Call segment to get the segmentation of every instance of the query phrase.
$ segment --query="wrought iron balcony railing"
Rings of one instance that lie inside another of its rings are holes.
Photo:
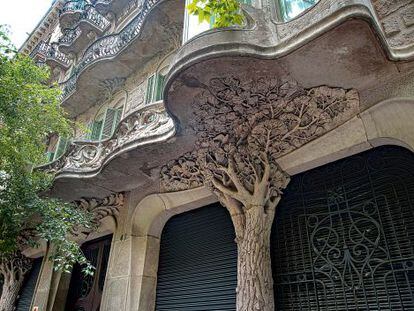
[[[66,1],[61,9],[60,8],[59,16],[61,16],[67,13],[82,12],[85,8],[87,4],[88,6],[88,2],[83,0],[68,0],[70,1]]]
[[[41,41],[32,52],[30,56],[36,60],[41,60],[45,62],[52,67],[58,66],[62,67],[66,69],[71,65],[71,60],[69,60],[65,54],[61,52],[57,49],[56,45],[51,45],[45,42],[46,41]]]
[[[73,29],[66,29],[63,31],[63,35],[60,37],[58,41],[59,45],[69,46],[73,44],[73,42],[77,40],[80,36],[82,32],[80,28],[78,27],[77,27]]]
[[[110,21],[97,11],[94,6],[90,5],[87,5],[80,17],[80,20],[85,20],[96,26],[100,31],[104,31],[106,29],[110,26]]]
[[[167,140],[175,134],[175,128],[174,123],[168,114],[162,101],[143,107],[131,113],[120,121],[111,138],[101,141],[71,141],[65,152],[58,159],[39,168],[41,170],[56,173],[58,177],[71,175],[88,174],[97,172],[113,158],[121,154],[137,147]]]
[[[101,32],[105,30],[110,25],[110,21],[97,11],[93,5],[86,1],[82,0],[76,1],[67,1],[62,8],[59,13],[60,19],[60,25],[62,29],[70,28],[73,29],[81,22],[84,21],[88,22],[95,27]]]
[[[118,33],[101,37],[88,47],[79,61],[72,74],[67,80],[61,83],[62,93],[62,99],[63,101],[71,95],[75,91],[77,78],[84,70],[92,64],[104,59],[112,58],[118,54],[135,39],[140,35],[144,21],[148,14],[155,4],[156,4],[162,0],[144,0],[140,11],[135,18]]]

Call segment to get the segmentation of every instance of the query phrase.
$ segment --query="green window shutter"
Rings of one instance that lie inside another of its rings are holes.
[[[106,111],[105,116],[103,123],[100,140],[101,139],[105,139],[110,138],[114,130],[118,112],[117,113],[117,109],[112,108],[108,108]]]
[[[59,137],[59,138],[56,150],[54,156],[54,160],[58,159],[65,151],[67,146],[68,142],[67,138],[61,137]]]
[[[54,158],[55,153],[51,151],[49,151],[45,153],[46,161],[48,162],[52,162]]]
[[[155,76],[156,75],[151,75],[148,79],[147,83],[147,87],[145,100],[145,104],[151,103],[153,99]]]
[[[252,1],[250,0],[238,0],[239,2],[244,4],[251,5],[252,3]]]
[[[155,100],[153,101],[158,101],[163,99],[163,92],[165,80],[165,76],[161,75],[162,74],[157,74],[156,78],[155,95]]]
[[[123,107],[120,107],[116,109],[115,123],[114,124],[113,133],[115,130],[115,129],[119,123],[121,119],[123,110]]]
[[[98,120],[100,121],[96,121],[92,122],[89,137],[90,140],[95,141],[99,140],[100,138],[103,122],[103,120]]]

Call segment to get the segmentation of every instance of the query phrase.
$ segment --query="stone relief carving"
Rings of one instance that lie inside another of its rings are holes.
[[[133,144],[138,145],[149,144],[162,138],[166,139],[175,133],[174,121],[168,115],[162,102],[159,102],[154,104],[146,106],[130,114],[120,122],[113,135],[110,139],[98,142],[84,141],[77,141],[71,142],[63,156],[51,163],[39,168],[47,171],[58,174],[62,172],[76,172],[80,173],[98,170],[110,156]]]
[[[279,79],[262,78],[243,82],[237,78],[232,77],[211,80],[208,90],[203,91],[193,104],[194,116],[191,126],[195,131],[198,139],[194,151],[186,154],[181,158],[166,165],[161,172],[161,186],[167,191],[176,191],[200,186],[206,181],[201,168],[208,164],[205,160],[212,159],[219,164],[227,164],[228,155],[238,155],[234,160],[244,173],[243,179],[249,182],[251,174],[250,164],[246,162],[245,154],[251,154],[258,155],[262,150],[266,149],[273,162],[279,157],[296,149],[343,123],[357,113],[359,108],[359,97],[356,91],[324,86],[308,89],[299,86],[295,81],[283,78]]]
[[[277,158],[295,149],[320,136],[349,119],[359,111],[359,98],[356,91],[324,86],[306,89],[287,77],[243,80],[236,77],[213,78],[207,86],[197,83],[205,89],[193,102],[193,117],[190,126],[194,131],[197,139],[194,151],[186,154],[180,158],[167,164],[161,171],[161,188],[167,191],[174,191],[204,185],[210,187],[224,206],[228,209],[234,225],[238,247],[238,275],[236,307],[238,311],[248,311],[255,310],[274,311],[273,281],[270,254],[270,235],[277,205],[281,197],[282,192],[289,182],[290,178],[277,164]]]
[[[118,193],[109,196],[103,199],[82,199],[76,202],[75,203],[79,208],[92,214],[92,228],[88,229],[82,228],[80,231],[79,228],[75,229],[74,234],[77,235],[81,232],[84,234],[88,234],[94,230],[92,229],[99,227],[100,223],[104,218],[109,217],[113,217],[116,222],[117,218],[120,209],[124,203],[124,197],[122,193]]]
[[[107,100],[112,99],[113,95],[118,91],[125,85],[126,79],[127,78],[122,78],[116,77],[118,78],[103,80],[105,81],[100,82],[99,86],[102,90],[102,98],[103,100]]]

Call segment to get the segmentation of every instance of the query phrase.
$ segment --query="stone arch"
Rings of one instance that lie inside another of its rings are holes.
[[[114,244],[114,256],[120,259],[110,263],[117,272],[109,279],[108,288],[102,310],[130,310],[153,311],[155,302],[160,237],[165,224],[173,216],[217,201],[214,195],[205,187],[170,193],[161,193],[148,195],[138,203],[130,202],[130,207],[132,211],[126,230],[126,235]],[[372,106],[337,128],[296,150],[278,159],[280,165],[288,174],[293,175],[375,147],[386,144],[398,145],[414,151],[414,98],[393,98],[378,103]]]
[[[188,211],[199,208],[217,201],[214,195],[205,187],[198,188],[179,192],[156,194],[150,195],[144,198],[137,206],[132,217],[131,230],[131,236],[150,236],[160,238],[164,226],[169,219],[173,216]]]

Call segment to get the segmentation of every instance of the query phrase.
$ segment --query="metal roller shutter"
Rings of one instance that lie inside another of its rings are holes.
[[[233,225],[227,210],[219,204],[215,204],[200,209],[175,216],[167,223],[162,234],[159,263],[156,306],[156,311],[179,311],[235,310],[236,301],[237,269],[237,249],[234,241],[235,237]]]
[[[382,147],[359,154],[296,176],[292,179],[279,205],[272,233],[273,273],[275,281],[276,310],[390,310],[395,311],[414,310],[414,153],[398,147]]]
[[[39,258],[34,260],[32,268],[30,272],[26,275],[24,283],[20,292],[19,297],[17,302],[16,311],[30,311],[31,304],[33,297],[38,278],[41,268],[43,258]]]

